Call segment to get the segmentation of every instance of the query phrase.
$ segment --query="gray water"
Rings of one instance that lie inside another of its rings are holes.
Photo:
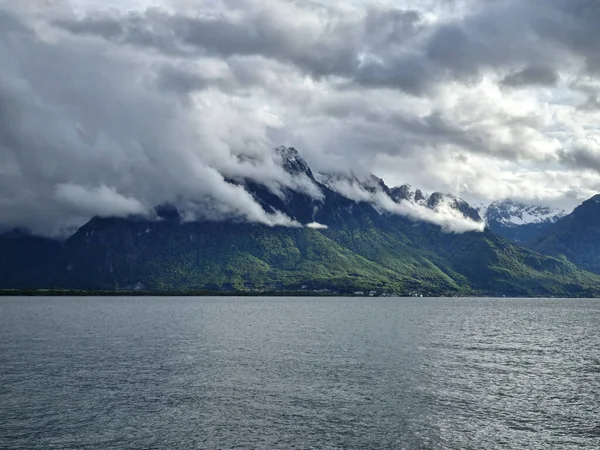
[[[0,298],[0,448],[5,449],[330,449],[600,449],[600,301],[593,300],[252,298]]]

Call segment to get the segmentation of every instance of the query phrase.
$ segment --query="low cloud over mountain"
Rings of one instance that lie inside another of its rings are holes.
[[[271,225],[300,225],[284,213],[265,209],[237,180],[254,180],[281,197],[288,189],[322,201],[322,190],[307,173],[291,174],[274,148],[279,144],[296,145],[315,172],[350,174],[364,180],[374,172],[390,186],[410,183],[430,191],[450,192],[470,200],[487,201],[509,197],[524,201],[541,201],[568,209],[600,190],[600,140],[597,128],[600,62],[598,55],[600,3],[590,0],[515,1],[511,0],[399,1],[391,5],[377,0],[338,2],[276,0],[206,1],[177,0],[105,2],[42,2],[27,0],[0,4],[0,227],[27,227],[44,234],[56,234],[85,223],[92,216],[143,214],[160,204],[179,204],[190,218],[234,218]],[[337,182],[331,188],[347,197],[369,202],[383,211],[434,222],[452,231],[473,229],[473,223],[442,203],[433,208],[407,202],[397,204],[388,195]]]

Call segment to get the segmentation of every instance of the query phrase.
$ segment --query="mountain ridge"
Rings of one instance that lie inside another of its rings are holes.
[[[600,194],[585,201],[572,212],[554,223],[542,233],[528,246],[532,249],[555,257],[564,258],[585,270],[595,273],[600,274]]]
[[[479,206],[477,210],[490,229],[499,235],[507,238],[518,243],[526,245],[534,240],[553,224],[566,215],[566,211],[562,209],[546,206],[526,204],[521,202],[517,202],[511,199],[497,200],[486,206]]]
[[[570,262],[540,254],[515,244],[482,227],[481,231],[449,232],[437,224],[404,215],[394,206],[407,202],[435,214],[449,214],[454,218],[482,224],[479,214],[465,201],[443,194],[413,194],[411,199],[392,199],[393,194],[411,191],[406,187],[390,188],[375,176],[366,181],[338,178],[362,197],[352,199],[341,194],[333,184],[321,183],[296,150],[285,151],[277,150],[287,171],[312,176],[323,196],[316,199],[305,192],[286,188],[277,193],[255,180],[244,180],[244,187],[266,211],[279,211],[305,226],[287,227],[235,221],[185,221],[175,206],[156,208],[156,217],[94,218],[50,251],[42,251],[26,239],[10,246],[7,237],[0,237],[0,253],[5,271],[0,288],[22,288],[114,290],[140,289],[157,292],[207,290],[229,292],[246,292],[272,290],[326,289],[343,294],[367,290],[402,293],[419,292],[426,295],[589,296],[600,294],[600,277],[578,269]],[[11,268],[11,260],[18,251],[35,264]],[[323,227],[306,227],[316,223]]]

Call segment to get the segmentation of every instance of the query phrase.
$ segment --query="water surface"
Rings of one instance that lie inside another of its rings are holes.
[[[0,298],[0,449],[236,449],[600,449],[600,300],[449,299],[223,298]]]

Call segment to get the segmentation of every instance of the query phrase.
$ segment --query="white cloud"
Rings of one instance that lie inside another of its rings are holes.
[[[600,189],[600,153],[598,145],[600,110],[600,63],[594,43],[600,38],[593,18],[598,4],[583,0],[552,0],[537,2],[465,0],[312,2],[200,0],[51,2],[26,1],[1,3],[0,10],[0,202],[3,225],[25,225],[47,233],[82,222],[101,209],[78,206],[69,195],[111,197],[125,211],[135,201],[147,208],[166,202],[178,202],[190,209],[190,216],[234,217],[263,223],[297,225],[279,213],[265,210],[246,192],[227,181],[241,177],[263,183],[279,195],[286,188],[299,190],[318,200],[322,194],[307,176],[289,176],[271,152],[279,144],[298,147],[315,170],[378,174],[391,185],[409,182],[428,191],[440,190],[484,202],[508,196],[570,208]],[[342,183],[335,188],[349,198],[377,203],[371,194]],[[427,221],[432,212],[404,206],[404,213]],[[65,197],[65,186],[80,186]],[[437,211],[438,219],[449,212]]]
[[[103,217],[125,217],[131,215],[140,215],[148,212],[148,208],[143,205],[140,201],[132,197],[126,197],[118,193],[115,188],[104,186],[92,187],[88,187],[72,184],[59,184],[56,188],[56,195],[59,200],[67,205],[76,209],[78,213]]]
[[[328,229],[328,226],[326,225],[315,222],[314,222],[304,225],[308,228],[315,229]]]
[[[423,205],[409,201],[396,202],[377,186],[367,189],[364,184],[357,180],[339,179],[328,182],[329,186],[335,191],[348,198],[357,202],[366,202],[371,204],[380,211],[407,217],[416,221],[423,221],[439,225],[445,232],[461,233],[469,231],[483,231],[485,226],[482,222],[477,222],[466,217],[458,210],[450,205],[450,201],[443,199],[433,209]]]

